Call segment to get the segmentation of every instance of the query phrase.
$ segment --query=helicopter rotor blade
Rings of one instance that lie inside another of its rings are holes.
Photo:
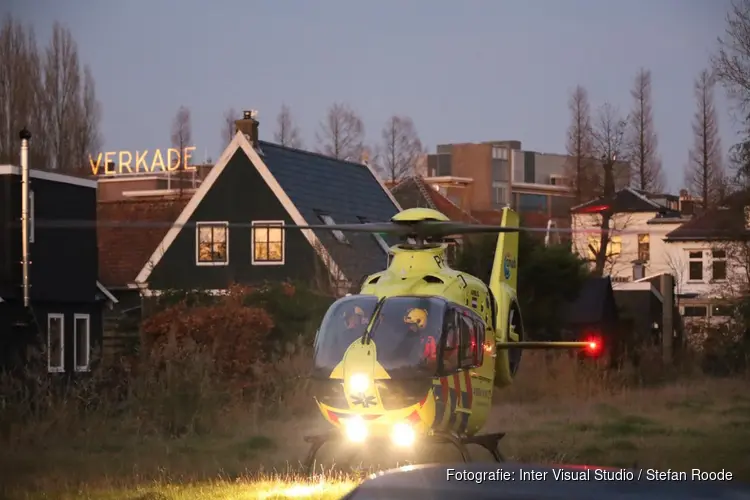
[[[327,224],[306,225],[286,224],[282,225],[245,222],[233,222],[223,223],[229,228],[254,228],[265,227],[285,229],[318,230],[387,234],[404,237],[413,237],[423,239],[433,238],[442,239],[467,234],[529,232],[572,234],[576,233],[597,235],[611,230],[602,229],[597,227],[585,228],[510,227],[495,225],[468,224],[449,221],[419,221],[415,222],[379,222],[325,225]],[[210,224],[202,221],[195,221],[180,223],[168,220],[154,221],[122,220],[88,220],[38,219],[33,222],[37,228],[73,229],[102,228],[194,228],[199,224]],[[616,234],[635,234],[639,230],[624,229],[615,231]],[[20,221],[13,221],[10,227],[20,227]]]
[[[228,224],[233,227],[257,228],[262,227],[289,229],[314,230],[326,230],[331,231],[375,233],[426,238],[436,238],[471,233],[486,233],[519,232],[521,228],[484,225],[476,225],[438,221],[421,221],[413,223],[379,222],[371,223],[341,224],[328,225],[324,224],[308,225],[285,224],[283,225],[233,222]],[[99,227],[158,228],[171,227],[195,227],[196,222],[177,224],[173,222],[157,221],[112,221],[36,220],[35,225],[41,228],[76,228]]]

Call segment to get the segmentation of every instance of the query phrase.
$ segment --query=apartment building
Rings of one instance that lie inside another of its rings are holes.
[[[570,227],[570,209],[575,205],[570,183],[566,176],[570,163],[570,157],[566,155],[542,153],[523,150],[521,141],[512,140],[438,145],[435,154],[427,155],[422,174],[427,182],[439,190],[442,194],[468,212],[475,213],[493,211],[509,205],[523,215],[526,224],[545,225],[550,221],[557,227]],[[618,189],[627,186],[630,180],[628,164],[620,161],[616,166],[615,184]]]

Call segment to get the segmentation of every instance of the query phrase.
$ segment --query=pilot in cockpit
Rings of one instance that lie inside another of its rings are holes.
[[[437,343],[434,336],[426,332],[428,324],[428,314],[425,309],[417,308],[413,308],[408,310],[404,318],[404,322],[407,326],[407,335],[419,335],[421,338],[421,344],[423,351],[423,359],[430,360],[434,360],[437,355]]]
[[[347,309],[344,313],[344,320],[345,326],[347,330],[359,329],[363,329],[367,326],[369,319],[366,315],[361,307],[355,305],[353,308]]]

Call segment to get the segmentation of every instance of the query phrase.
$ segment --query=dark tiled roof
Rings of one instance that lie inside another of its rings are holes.
[[[611,279],[608,277],[598,278],[594,277],[586,279],[576,299],[563,308],[565,323],[569,325],[576,325],[597,324],[607,321],[607,315],[616,314],[616,310],[608,309],[613,307],[614,303],[614,296],[612,288]]]
[[[166,224],[162,227],[100,227],[97,231],[99,254],[99,268],[100,280],[105,286],[116,287],[123,287],[134,281],[136,277],[169,230],[170,226]],[[117,222],[122,221],[155,222],[173,223],[191,198],[186,196],[179,199],[124,200],[99,202],[97,208],[97,217],[99,221]]]
[[[438,210],[427,193],[426,188],[416,177],[411,177],[402,181],[390,189],[392,193],[403,209],[414,208],[428,208]]]
[[[584,213],[599,212],[606,206],[611,206],[615,213],[659,212],[663,212],[668,211],[668,209],[654,201],[648,199],[645,195],[641,194],[630,188],[625,188],[616,192],[614,200],[610,202],[604,197],[600,197],[570,209],[572,213]]]
[[[693,240],[739,238],[747,238],[750,233],[745,227],[744,207],[750,204],[750,191],[743,191],[729,196],[725,201],[722,207],[711,209],[704,213],[695,217],[666,235],[666,240]]]
[[[405,179],[392,189],[392,193],[399,203],[402,208],[431,208],[440,212],[453,221],[458,221],[466,223],[478,223],[478,220],[451,201],[425,182],[422,178],[416,176]]]
[[[338,160],[314,153],[285,147],[276,144],[260,141],[264,162],[308,224],[322,224],[318,214],[325,213],[337,223],[361,223],[363,217],[369,222],[389,221],[399,210],[377,179],[366,165]],[[383,270],[386,264],[387,255],[374,236],[366,233],[345,233],[349,244],[338,243],[331,231],[316,229],[315,233],[350,282],[355,283],[364,276]],[[397,243],[385,237],[386,242],[390,245]]]

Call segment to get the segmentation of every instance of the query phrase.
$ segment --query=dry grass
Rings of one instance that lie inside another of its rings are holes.
[[[317,498],[338,498],[355,483],[349,478],[335,475],[334,460],[342,455],[332,448],[320,458],[329,479],[323,484],[290,484],[306,451],[301,437],[326,427],[321,417],[313,411],[304,376],[308,368],[309,352],[293,351],[243,397],[228,393],[211,380],[211,368],[198,358],[182,365],[176,362],[170,376],[141,372],[131,377],[126,393],[116,400],[93,381],[59,396],[39,381],[36,395],[16,403],[7,400],[1,408],[0,496],[19,498],[120,498],[146,500],[197,498],[282,498],[291,493]],[[507,459],[542,463],[583,462],[605,465],[684,469],[699,467],[709,470],[727,469],[741,479],[750,480],[750,401],[747,379],[710,379],[695,373],[672,373],[667,377],[657,369],[608,373],[592,366],[578,364],[566,355],[527,354],[515,385],[498,393],[486,430],[508,432],[502,447]],[[363,467],[389,467],[414,457],[366,457],[361,457]],[[432,453],[441,461],[457,461],[457,452],[443,448]],[[475,460],[490,458],[484,451],[472,449]],[[645,387],[644,380],[671,379]],[[0,387],[4,395],[12,388]]]

